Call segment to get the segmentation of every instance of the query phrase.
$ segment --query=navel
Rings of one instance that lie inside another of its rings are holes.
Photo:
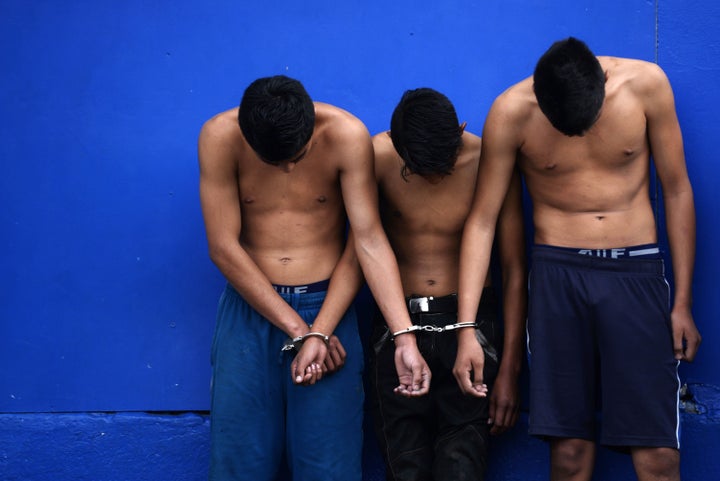
[[[426,282],[427,285],[430,286],[434,286],[436,283],[436,281],[432,279],[428,279]]]
[[[599,221],[601,221],[605,219],[605,216],[596,216],[596,219]]]
[[[291,258],[287,257],[284,257],[279,259],[282,264],[285,265],[289,264],[291,262]]]

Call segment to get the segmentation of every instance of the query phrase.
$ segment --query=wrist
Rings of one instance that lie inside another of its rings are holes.
[[[286,351],[293,350],[299,352],[306,341],[313,338],[318,339],[324,344],[326,348],[329,346],[329,336],[317,331],[311,331],[301,335],[294,337],[288,338],[283,345],[280,351]]]
[[[306,333],[301,337],[301,341],[304,342],[310,338],[316,338],[320,340],[327,346],[329,345],[329,336],[328,336],[321,332],[317,331],[311,331]]]
[[[505,357],[503,357],[500,363],[498,370],[498,375],[504,374],[516,378],[519,376],[522,369],[522,365],[521,362],[516,362]]]
[[[310,331],[310,327],[304,322],[300,321],[292,325],[285,331],[289,338],[293,339],[301,337]]]
[[[675,298],[673,302],[672,310],[674,311],[679,310],[683,310],[690,311],[692,303],[689,299],[685,298]]]
[[[409,346],[416,346],[417,344],[415,335],[414,330],[408,329],[399,330],[392,334],[391,338],[396,346],[396,347]]]
[[[471,328],[464,328],[457,331],[457,337],[458,343],[471,342],[475,342],[476,340],[475,328],[469,329]]]

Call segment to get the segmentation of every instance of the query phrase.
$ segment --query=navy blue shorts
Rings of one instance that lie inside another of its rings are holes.
[[[678,362],[674,358],[669,308],[670,290],[664,275],[663,259],[656,258],[631,257],[627,255],[599,257],[586,250],[534,246],[529,283],[528,342],[530,361],[530,434],[543,437],[595,439],[596,413],[600,411],[600,442],[605,445],[623,447],[679,447],[679,393]]]

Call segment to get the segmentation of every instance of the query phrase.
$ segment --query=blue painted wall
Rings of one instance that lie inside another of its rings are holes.
[[[130,411],[203,411],[209,408],[209,351],[215,305],[224,281],[208,259],[197,193],[196,135],[205,118],[237,104],[245,86],[256,77],[284,73],[302,80],[314,98],[344,107],[362,119],[373,134],[388,127],[391,110],[404,89],[427,85],[447,93],[470,130],[479,133],[492,99],[509,85],[530,74],[536,59],[552,41],[573,34],[586,40],[596,53],[656,60],[666,70],[674,86],[698,212],[698,254],[694,312],[705,341],[695,364],[682,367],[683,379],[690,382],[706,415],[717,405],[718,393],[703,386],[720,386],[717,314],[720,308],[715,282],[720,266],[712,245],[720,236],[716,219],[718,166],[715,161],[716,113],[720,104],[720,8],[717,3],[686,0],[476,1],[360,1],[252,2],[179,0],[175,2],[128,0],[124,2],[3,0],[0,4],[0,156],[0,273],[0,414],[0,472],[18,444],[7,441],[28,426],[69,422],[67,417],[34,413],[76,413]],[[67,456],[47,457],[46,464],[30,456],[32,466],[49,470]],[[124,479],[120,474],[68,477],[68,479]],[[510,440],[520,445],[529,442],[520,431]],[[707,445],[700,428],[696,445]],[[161,479],[136,475],[126,479]],[[202,440],[203,430],[190,428]]]

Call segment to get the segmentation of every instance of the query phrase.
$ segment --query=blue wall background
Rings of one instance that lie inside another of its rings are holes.
[[[174,2],[127,0],[123,2],[1,0],[0,5],[0,161],[0,226],[0,474],[9,479],[63,479],[101,479],[162,479],[163,464],[180,460],[193,466],[163,479],[203,479],[207,457],[188,458],[186,446],[159,424],[195,435],[191,450],[206,451],[206,418],[142,415],[148,412],[203,412],[209,408],[209,353],[215,306],[224,280],[208,260],[197,192],[196,136],[203,122],[215,113],[237,105],[244,87],[257,77],[281,73],[300,79],[314,98],[346,108],[364,121],[372,134],[388,128],[391,110],[405,89],[429,85],[449,95],[469,130],[480,133],[490,102],[506,87],[530,74],[538,56],[555,40],[572,34],[586,40],[595,53],[656,60],[666,71],[674,87],[699,218],[694,314],[705,341],[694,364],[682,366],[681,374],[695,395],[689,443],[717,453],[720,329],[716,320],[720,301],[715,284],[720,264],[713,247],[720,235],[717,215],[716,113],[720,104],[720,5],[692,0],[470,1],[332,1],[328,0],[253,2],[179,0]],[[132,455],[96,472],[86,463],[82,472],[62,464],[82,452],[105,453],[145,442],[155,447],[157,472],[122,472],[138,462]],[[500,443],[499,459],[512,459],[536,449],[541,460],[545,447],[532,443],[520,427]],[[497,473],[497,479],[529,479],[529,464]],[[108,444],[101,424],[123,432],[121,444]],[[694,470],[709,460],[695,451],[683,461]],[[63,452],[54,447],[68,436]]]

